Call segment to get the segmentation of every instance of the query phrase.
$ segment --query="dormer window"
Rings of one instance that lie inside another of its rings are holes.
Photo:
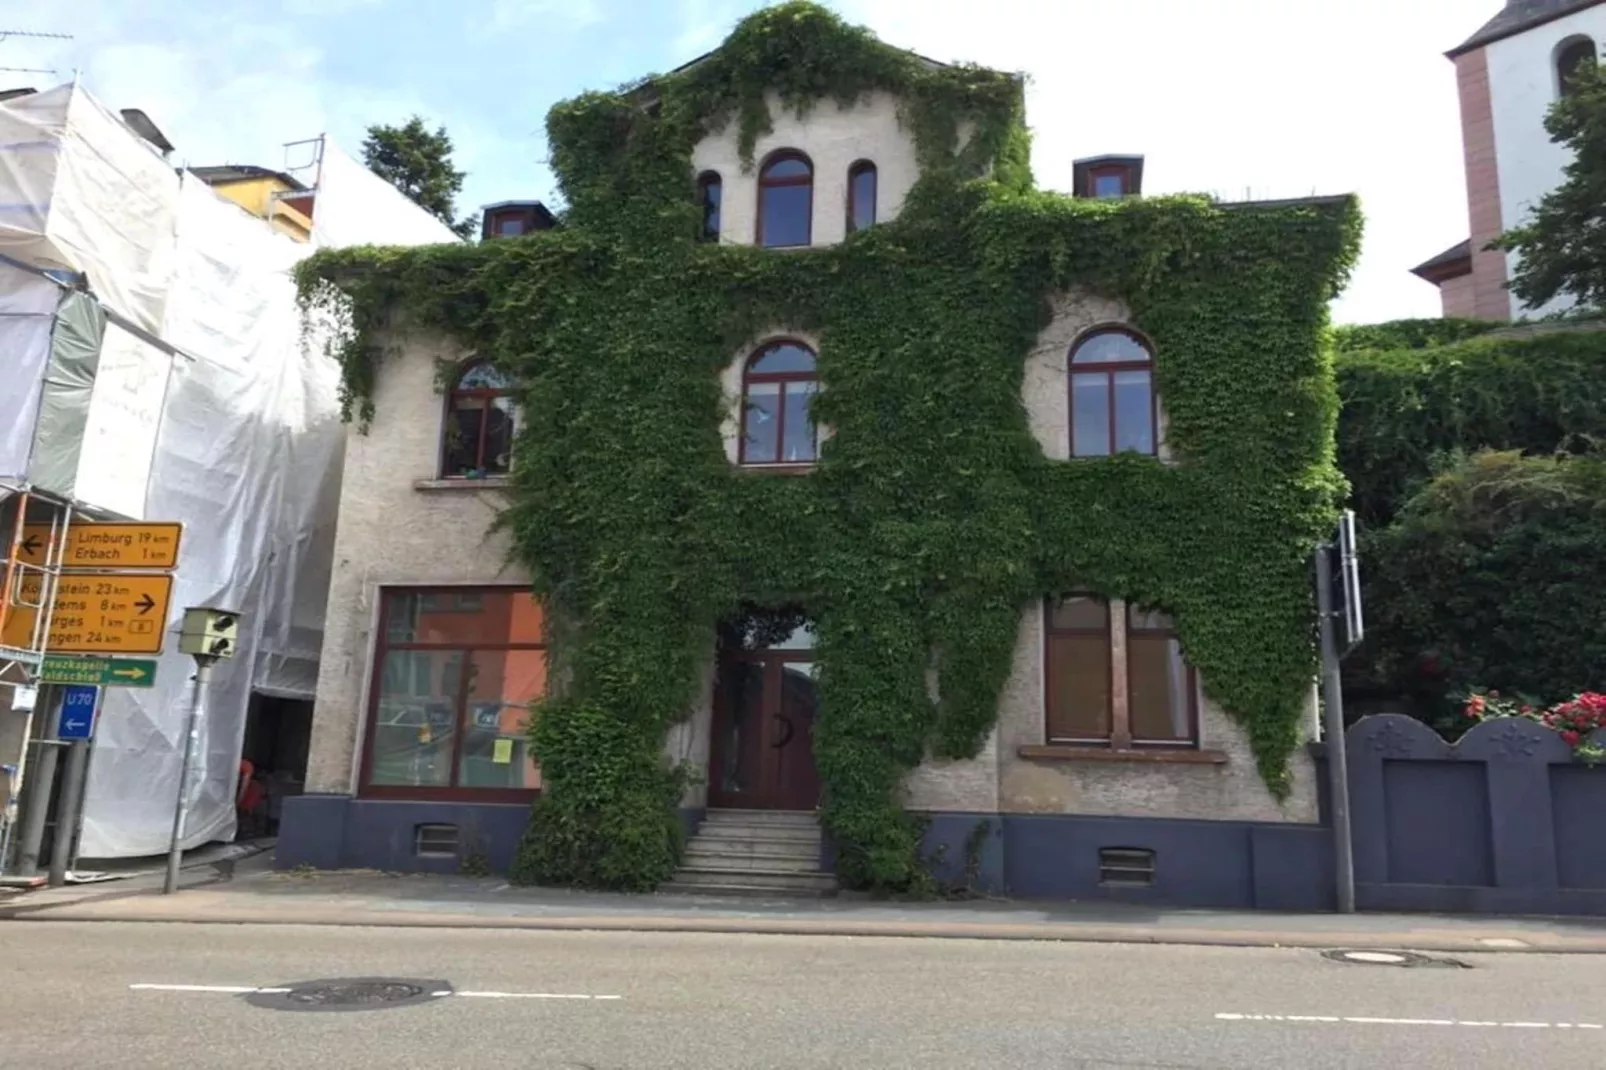
[[[702,218],[697,240],[704,242],[718,242],[720,237],[722,196],[722,179],[718,173],[710,171],[702,174],[698,180],[699,201],[702,211]]]
[[[481,240],[512,237],[548,229],[556,225],[556,220],[540,201],[509,201],[483,206],[482,211]]]
[[[1138,195],[1142,192],[1143,156],[1103,156],[1075,161],[1073,165],[1073,181],[1075,196],[1092,199],[1113,199]]]
[[[1092,175],[1092,197],[1099,199],[1112,198],[1125,196],[1127,192],[1127,176],[1124,170],[1111,168],[1096,172]]]
[[[811,244],[813,176],[812,164],[806,156],[793,150],[781,150],[767,159],[760,171],[757,244],[764,247],[789,247],[806,246]]]
[[[1564,40],[1556,51],[1556,68],[1558,96],[1566,96],[1576,91],[1581,77],[1598,61],[1595,42],[1589,37],[1581,35]]]
[[[851,233],[868,228],[876,223],[877,205],[877,171],[875,165],[868,161],[859,161],[850,167],[848,179],[847,230]]]

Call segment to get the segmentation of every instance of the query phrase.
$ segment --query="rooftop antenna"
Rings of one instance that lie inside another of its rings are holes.
[[[69,34],[46,32],[5,29],[0,29],[0,44],[13,37],[20,38],[66,40],[74,40],[73,35]],[[24,73],[57,74],[57,68],[32,68],[0,66],[0,72],[11,73]]]

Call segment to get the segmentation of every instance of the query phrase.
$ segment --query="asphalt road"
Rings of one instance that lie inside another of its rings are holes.
[[[626,1070],[812,1068],[910,1068],[1310,1070],[1357,1067],[1598,1069],[1606,1066],[1606,1030],[1579,1027],[1606,1024],[1606,957],[1517,954],[1461,955],[1468,969],[1350,965],[1325,961],[1314,951],[960,940],[0,921],[0,1067],[65,1068],[281,1067]],[[445,980],[458,995],[374,1010],[306,1012],[260,1008],[235,989],[284,986],[314,979],[377,976]]]

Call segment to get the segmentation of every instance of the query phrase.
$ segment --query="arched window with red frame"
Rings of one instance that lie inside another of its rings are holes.
[[[811,408],[819,387],[815,353],[807,346],[795,341],[785,340],[770,343],[753,354],[745,365],[742,382],[742,411],[739,459],[742,465],[812,464],[818,456],[818,434]]]
[[[762,166],[759,179],[757,225],[757,244],[763,247],[797,247],[811,244],[812,222],[813,168],[807,156],[794,150],[781,150],[771,155]]]
[[[1123,452],[1158,453],[1157,406],[1153,377],[1152,350],[1140,336],[1128,329],[1100,328],[1083,336],[1071,349],[1069,363],[1070,456],[1075,457],[1107,456]]]
[[[442,475],[446,478],[481,478],[505,475],[509,470],[516,425],[515,405],[511,392],[511,381],[489,363],[475,361],[462,371],[449,395],[442,453]]]

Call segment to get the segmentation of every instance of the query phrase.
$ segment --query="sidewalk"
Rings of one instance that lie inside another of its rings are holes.
[[[318,925],[927,937],[1249,946],[1381,948],[1445,952],[1606,953],[1606,918],[1500,918],[1367,914],[1349,916],[1166,909],[1102,902],[1047,903],[1016,901],[893,903],[848,897],[821,900],[751,899],[673,895],[623,895],[512,887],[499,878],[383,874],[371,871],[299,873],[272,871],[269,853],[255,857],[185,869],[178,895],[162,896],[160,874],[115,883],[61,888],[0,900],[0,918],[33,921],[93,921]]]

